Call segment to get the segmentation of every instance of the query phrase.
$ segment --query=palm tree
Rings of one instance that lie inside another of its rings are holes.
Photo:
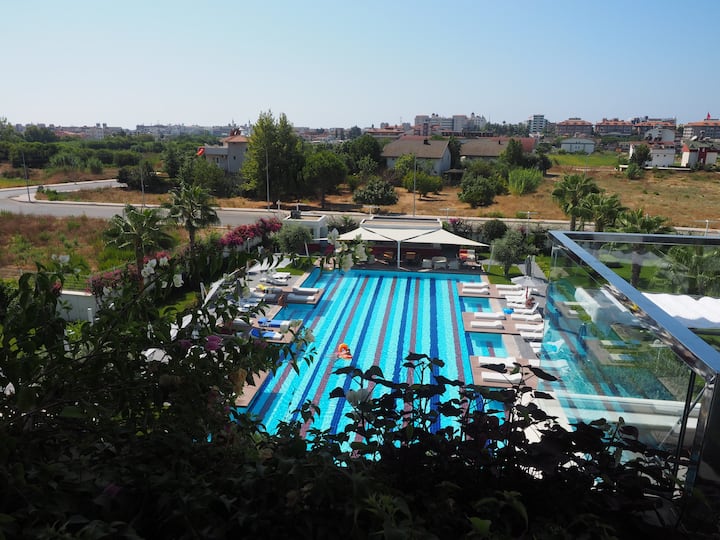
[[[167,220],[180,224],[188,232],[190,252],[194,252],[196,235],[197,231],[212,225],[219,224],[220,220],[215,210],[211,205],[211,194],[200,185],[181,182],[180,187],[170,192],[172,198],[170,202],[163,205],[168,211]]]
[[[576,226],[577,218],[583,216],[583,210],[579,203],[588,195],[592,193],[599,193],[600,189],[592,178],[577,174],[572,175],[565,175],[561,181],[556,185],[551,194],[553,199],[557,201],[564,213],[570,217],[570,230],[574,231]]]
[[[706,251],[704,246],[672,246],[662,261],[667,264],[655,275],[658,282],[667,286],[671,292],[699,296],[717,296],[720,290],[720,250],[715,249]]]
[[[608,195],[603,192],[591,193],[585,197],[580,201],[581,215],[594,222],[594,228],[595,232],[603,232],[606,228],[614,226],[619,215],[628,209],[623,207],[617,194]]]
[[[616,230],[620,232],[629,233],[652,234],[667,234],[673,232],[673,228],[667,224],[668,219],[662,216],[652,216],[645,213],[643,208],[622,212],[618,217]],[[640,279],[640,274],[642,267],[642,255],[647,252],[646,244],[632,244],[631,286],[637,287]]]
[[[142,272],[144,255],[151,250],[172,246],[172,237],[165,231],[162,217],[156,209],[150,208],[139,209],[129,204],[124,207],[123,215],[116,215],[111,218],[109,226],[104,232],[107,245],[113,245],[120,249],[132,248],[135,256],[136,269],[138,281],[142,284]]]

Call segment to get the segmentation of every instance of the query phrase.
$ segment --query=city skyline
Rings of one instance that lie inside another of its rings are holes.
[[[462,0],[449,6],[429,1],[366,2],[361,5],[345,5],[323,0],[299,4],[290,1],[204,4],[164,1],[111,3],[99,10],[94,2],[78,0],[68,4],[13,3],[3,9],[5,42],[11,44],[5,58],[6,83],[0,89],[0,115],[13,124],[106,125],[133,129],[137,124],[220,125],[254,123],[261,112],[284,113],[293,125],[324,128],[413,123],[415,115],[436,113],[443,116],[475,113],[493,123],[519,123],[538,113],[553,123],[577,116],[594,124],[604,118],[675,117],[680,124],[718,117],[716,89],[720,78],[711,66],[712,36],[690,21],[680,4],[669,1],[625,3],[616,0],[587,6],[564,0],[546,4],[521,0],[506,8],[493,3]],[[716,20],[720,6],[711,0],[693,3],[693,20]],[[692,37],[691,45],[684,45],[683,35]]]

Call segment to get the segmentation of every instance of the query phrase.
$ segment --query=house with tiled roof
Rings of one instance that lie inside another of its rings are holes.
[[[523,148],[523,153],[533,153],[537,139],[530,137],[483,137],[475,139],[468,139],[462,142],[460,153],[461,159],[483,159],[487,160],[496,159],[504,152],[507,147],[510,140],[512,139],[520,142]]]
[[[451,168],[451,157],[447,139],[439,140],[428,139],[421,136],[404,136],[385,145],[382,151],[382,157],[386,159],[387,168],[393,168],[398,158],[404,155],[415,155],[417,160],[421,160],[431,165],[433,174],[441,175]]]
[[[232,174],[238,172],[241,168],[244,161],[248,146],[248,138],[235,129],[229,136],[223,139],[221,145],[205,145],[199,149],[199,155],[201,155],[209,162],[214,164],[226,172]]]
[[[690,139],[693,137],[700,139],[708,138],[713,139],[720,139],[720,119],[714,119],[709,117],[709,114],[707,119],[701,121],[688,123],[684,125],[683,134],[683,139]]]
[[[575,117],[556,123],[556,133],[558,136],[573,137],[592,137],[593,133],[593,125],[589,122],[576,117]]]
[[[711,141],[688,140],[683,141],[681,166],[686,167],[691,167],[695,165],[714,165],[717,161],[720,150],[720,144],[716,141]]]
[[[603,118],[603,121],[595,123],[595,134],[598,136],[617,136],[624,137],[631,136],[633,132],[633,125],[630,121],[620,120],[618,118],[610,119]]]

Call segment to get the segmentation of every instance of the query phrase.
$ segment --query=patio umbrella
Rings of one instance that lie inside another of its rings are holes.
[[[526,299],[529,295],[530,289],[537,288],[545,285],[544,281],[534,277],[531,275],[525,275],[513,278],[512,277],[511,281],[516,284],[522,286],[526,288]]]

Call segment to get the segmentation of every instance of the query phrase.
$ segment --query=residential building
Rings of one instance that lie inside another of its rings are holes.
[[[451,117],[442,117],[434,113],[431,115],[416,115],[415,122],[414,134],[422,136],[439,135],[447,136],[454,135],[458,136],[482,131],[487,123],[486,119],[482,116],[476,116],[473,112],[469,118],[465,115],[454,115]]]
[[[387,144],[383,149],[382,154],[386,161],[388,168],[393,168],[398,158],[404,155],[411,154],[415,156],[417,160],[422,160],[431,165],[432,174],[441,175],[451,168],[451,157],[448,145],[448,140],[432,140],[419,136],[404,136]]]
[[[619,120],[618,118],[610,119],[603,118],[603,121],[595,123],[595,136],[611,136],[628,137],[633,135],[633,125],[630,121]]]
[[[470,139],[464,140],[461,147],[460,154],[461,159],[483,159],[487,160],[496,159],[504,152],[507,147],[510,140],[513,139],[520,142],[523,147],[523,152],[530,153],[534,150],[537,140],[532,137],[513,138],[507,137],[483,137],[485,138]]]
[[[590,154],[595,151],[595,140],[576,137],[571,137],[561,141],[561,150],[571,153],[583,153]]]
[[[677,130],[677,123],[676,118],[651,118],[647,116],[642,117],[636,117],[630,120],[633,126],[633,134],[642,136],[649,130],[653,128],[669,129],[675,131]]]
[[[687,140],[683,142],[681,164],[682,167],[691,167],[695,165],[714,165],[717,161],[720,148],[720,143],[711,141]]]
[[[589,122],[576,117],[575,117],[556,123],[556,132],[558,136],[575,137],[591,137],[593,134],[593,125]]]
[[[674,163],[676,154],[675,149],[674,140],[667,143],[655,142],[655,143],[648,141],[630,143],[629,154],[629,158],[631,158],[635,152],[636,148],[642,144],[649,146],[650,150],[650,160],[646,161],[642,166],[649,167],[671,167]]]
[[[529,133],[532,135],[535,134],[542,134],[546,130],[548,126],[548,122],[542,114],[540,114],[531,116],[528,120]]]
[[[364,130],[364,134],[368,134],[375,138],[380,139],[397,139],[405,135],[406,131],[402,127],[394,126],[395,127],[377,128],[368,128]]]
[[[241,168],[244,161],[248,145],[248,138],[240,133],[237,129],[232,131],[230,136],[223,139],[221,145],[206,145],[201,148],[202,154],[207,161],[213,163],[226,172],[232,174],[237,173]]]
[[[720,139],[720,119],[712,119],[708,113],[707,119],[697,122],[692,122],[684,125],[682,137],[684,139],[691,139],[692,137],[696,137],[701,140],[706,138],[715,139]]]

